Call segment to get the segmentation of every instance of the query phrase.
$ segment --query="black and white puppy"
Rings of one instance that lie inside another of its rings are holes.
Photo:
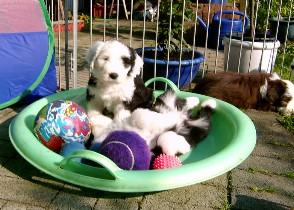
[[[105,128],[109,127],[113,120],[120,121],[130,116],[131,111],[139,107],[148,107],[152,101],[153,90],[145,87],[140,75],[143,65],[143,60],[133,49],[116,40],[106,41],[107,42],[98,41],[91,47],[86,58],[90,68],[91,75],[88,82],[87,93],[87,110],[94,138],[101,136]]]
[[[216,101],[213,99],[208,99],[200,103],[199,99],[194,96],[185,98],[181,98],[177,97],[175,93],[171,91],[168,91],[159,97],[158,97],[153,107],[154,110],[160,113],[177,113],[179,119],[175,123],[173,128],[162,133],[158,137],[156,141],[156,146],[160,148],[163,153],[170,155],[183,154],[190,151],[191,148],[201,141],[208,135],[211,128],[211,117],[216,107]],[[195,112],[195,109],[199,111]]]
[[[216,101],[213,99],[206,100],[201,105],[201,109],[198,116],[192,116],[192,110],[199,105],[199,99],[196,97],[181,98],[177,97],[175,93],[171,91],[164,92],[164,94],[157,98],[152,109],[143,108],[139,108],[133,111],[129,117],[122,120],[113,120],[113,123],[106,129],[102,135],[95,139],[93,143],[100,143],[111,132],[115,130],[127,130],[136,132],[144,139],[151,150],[157,147],[161,148],[162,152],[169,155],[183,154],[189,152],[192,146],[204,138],[208,134],[211,123],[210,115],[216,106]]]

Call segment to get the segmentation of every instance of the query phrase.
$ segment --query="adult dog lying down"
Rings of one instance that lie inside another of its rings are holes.
[[[261,110],[266,111],[277,111],[286,114],[294,113],[294,84],[290,81],[281,79],[277,74],[259,73],[260,72],[246,73],[220,72],[218,73],[207,73],[204,78],[199,81],[193,91],[193,92],[217,98],[232,104],[240,108]]]

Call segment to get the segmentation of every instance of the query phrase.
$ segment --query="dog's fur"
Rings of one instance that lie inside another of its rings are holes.
[[[292,82],[287,80],[283,80],[276,74],[270,74],[257,72],[247,73],[220,72],[218,73],[209,73],[201,80],[197,83],[193,92],[206,95],[220,99],[232,104],[240,108],[261,110],[266,111],[276,111],[281,112],[284,114],[289,114],[294,112],[294,86]]]
[[[111,132],[115,130],[127,130],[136,132],[145,139],[148,146],[152,149],[159,146],[163,152],[170,155],[183,154],[189,151],[191,147],[197,143],[208,134],[210,127],[210,118],[211,112],[215,109],[216,105],[215,100],[209,100],[202,103],[201,108],[200,115],[192,117],[192,109],[196,107],[199,103],[199,99],[196,97],[190,97],[183,99],[179,98],[171,91],[167,91],[157,99],[152,109],[140,108],[133,111],[129,117],[119,121],[115,120],[113,122],[98,139],[96,138],[93,143],[99,143]],[[197,130],[197,135],[191,137],[192,130]]]
[[[143,60],[135,51],[135,50],[115,40],[114,40],[104,42],[98,41],[91,47],[86,58],[90,68],[91,75],[88,82],[87,93],[87,110],[92,130],[94,137],[99,136],[105,131],[102,131],[111,124],[113,119],[119,121],[130,116],[130,112],[139,107],[148,107],[152,101],[152,96],[153,90],[145,87],[140,75],[143,65]]]

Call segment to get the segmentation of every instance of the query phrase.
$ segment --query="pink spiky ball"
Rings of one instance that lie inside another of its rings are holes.
[[[154,169],[164,169],[178,167],[182,166],[182,164],[178,157],[177,156],[173,156],[164,154],[161,154],[155,158],[153,162],[152,167]]]

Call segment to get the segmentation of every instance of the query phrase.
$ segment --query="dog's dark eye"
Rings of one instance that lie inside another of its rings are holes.
[[[110,59],[108,58],[110,57],[106,56],[102,58],[104,59],[102,60],[108,61]]]
[[[132,62],[130,58],[123,56],[122,57],[123,63],[126,68],[130,66],[131,66]]]

